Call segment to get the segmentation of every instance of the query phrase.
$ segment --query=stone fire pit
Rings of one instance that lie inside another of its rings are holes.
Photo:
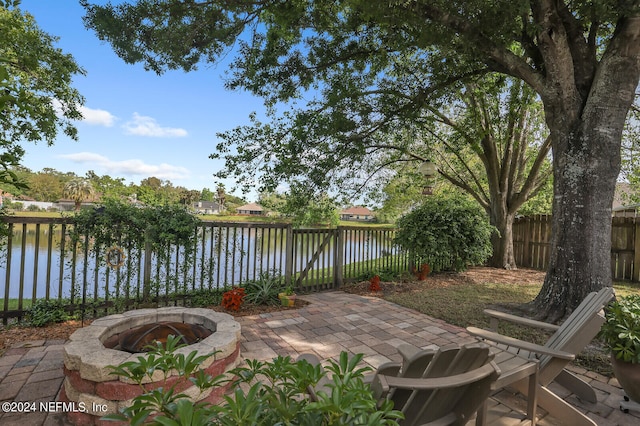
[[[131,404],[133,398],[142,392],[139,386],[124,377],[115,376],[107,366],[135,360],[140,356],[147,356],[142,353],[133,354],[116,349],[109,348],[119,335],[137,327],[158,322],[174,322],[201,325],[214,333],[198,342],[175,351],[186,355],[196,350],[199,355],[217,352],[201,364],[199,369],[214,377],[236,367],[240,360],[240,324],[230,315],[200,308],[167,307],[156,309],[142,309],[109,316],[95,320],[92,324],[73,333],[70,337],[70,342],[64,345],[64,368],[65,378],[60,398],[64,402],[72,402],[83,409],[68,413],[70,420],[77,424],[94,424],[104,415],[118,412],[122,408]],[[164,374],[158,371],[151,380],[145,379],[145,388],[168,387],[176,383],[175,391],[187,394],[195,401],[217,403],[226,389],[222,386],[202,392],[186,378],[173,375],[163,382]]]

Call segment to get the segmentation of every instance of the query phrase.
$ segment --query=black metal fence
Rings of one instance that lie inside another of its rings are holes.
[[[116,311],[150,300],[157,305],[177,304],[199,292],[241,285],[246,281],[258,279],[265,274],[277,275],[301,293],[341,287],[343,283],[379,271],[405,271],[409,269],[409,257],[393,245],[394,229],[370,227],[339,227],[335,229],[295,229],[285,224],[202,222],[194,230],[197,242],[195,251],[187,252],[183,246],[166,247],[166,252],[161,255],[148,248],[130,248],[125,240],[113,247],[101,249],[91,246],[91,236],[85,236],[82,244],[72,239],[73,218],[38,218],[14,216],[3,218],[11,230],[2,248],[4,261],[0,266],[0,275],[4,281],[0,294],[0,310],[4,324],[11,318],[21,318],[27,308],[40,299],[68,300],[70,309]]]

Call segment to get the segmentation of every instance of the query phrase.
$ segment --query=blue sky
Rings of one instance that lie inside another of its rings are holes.
[[[124,178],[128,182],[138,183],[151,175],[191,189],[215,188],[218,181],[211,175],[222,167],[222,161],[207,158],[215,149],[217,142],[216,133],[247,123],[249,114],[255,110],[261,115],[264,110],[262,100],[244,92],[224,90],[225,63],[215,66],[204,64],[195,72],[170,71],[160,76],[144,70],[142,65],[128,65],[114,54],[109,44],[99,41],[93,32],[85,29],[82,20],[84,13],[77,0],[22,0],[20,8],[32,14],[40,28],[51,35],[59,37],[58,47],[71,54],[86,71],[86,76],[76,76],[73,85],[85,97],[84,120],[77,123],[80,140],[76,142],[61,134],[51,148],[44,143],[24,144],[26,154],[22,164],[35,172],[50,167],[62,172],[73,172],[82,177],[91,169],[98,174]],[[229,190],[233,182],[223,182]],[[255,194],[249,194],[250,199],[255,199]]]

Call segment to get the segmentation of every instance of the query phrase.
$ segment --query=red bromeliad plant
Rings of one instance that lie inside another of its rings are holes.
[[[233,288],[227,292],[223,293],[221,305],[227,310],[238,311],[243,303],[244,302],[245,292],[244,288],[238,287],[237,288]]]
[[[377,292],[381,290],[380,282],[380,278],[377,274],[370,279],[370,283],[369,290],[372,292]]]
[[[419,270],[417,270],[415,266],[411,265],[411,273],[415,275],[415,277],[419,280],[425,280],[431,271],[429,264],[426,263],[422,264]]]
[[[428,275],[430,272],[430,268],[429,264],[425,264],[427,263],[423,264],[422,263],[420,271],[418,275],[418,279],[421,280],[425,280]]]

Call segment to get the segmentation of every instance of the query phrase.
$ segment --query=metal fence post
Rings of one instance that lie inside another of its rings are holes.
[[[632,281],[636,282],[640,281],[640,221],[640,217],[637,216],[633,218],[634,222],[634,233],[635,231],[634,240],[634,257],[633,270]]]
[[[343,266],[344,258],[343,254],[344,250],[344,230],[342,227],[338,226],[335,231],[334,258],[333,264],[334,264],[333,270],[334,272],[334,288],[340,288],[344,285]]]
[[[285,256],[285,285],[288,287],[292,285],[293,273],[293,252],[294,244],[293,227],[289,224],[286,228]]]
[[[143,299],[146,303],[150,300],[151,286],[151,280],[152,258],[152,243],[150,239],[150,230],[147,230],[145,237],[144,254],[143,282]]]

